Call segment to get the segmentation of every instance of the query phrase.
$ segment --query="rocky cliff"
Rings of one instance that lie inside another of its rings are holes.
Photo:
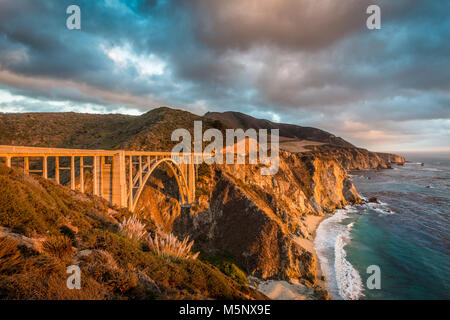
[[[402,164],[406,161],[405,158],[394,154],[373,152],[360,148],[348,148],[329,145],[324,145],[322,146],[315,146],[311,147],[311,154],[324,157],[338,161],[345,169],[350,170],[380,169],[390,169],[392,164]]]

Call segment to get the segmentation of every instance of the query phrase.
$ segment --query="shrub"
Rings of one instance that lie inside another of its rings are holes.
[[[119,229],[122,234],[130,238],[131,239],[135,239],[139,240],[145,237],[147,233],[146,229],[144,224],[138,220],[135,216],[132,216],[127,219],[128,218],[124,218],[123,222],[119,224]]]
[[[234,280],[241,285],[248,286],[247,275],[240,266],[239,267],[230,254],[226,253],[211,255],[207,255],[206,253],[202,253],[200,259],[208,262],[217,267],[225,274]]]
[[[203,162],[199,165],[198,170],[198,172],[197,173],[199,178],[201,177],[210,178],[211,176],[211,169],[209,165]]]
[[[208,196],[209,194],[208,190],[205,188],[197,188],[196,191],[196,196],[199,197],[204,195]]]
[[[147,239],[148,246],[150,250],[154,252],[158,255],[175,257],[181,259],[191,259],[195,260],[198,256],[199,253],[192,254],[191,249],[195,241],[189,241],[189,237],[187,237],[182,241],[178,240],[173,234],[166,234],[158,237],[156,233],[153,239],[150,235]]]

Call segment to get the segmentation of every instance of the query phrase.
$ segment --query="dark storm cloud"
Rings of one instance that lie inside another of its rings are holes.
[[[317,49],[326,47],[352,33],[364,31],[366,18],[364,14],[368,6],[382,1],[364,0],[350,0],[342,1],[324,0],[320,1],[298,0],[287,1],[269,0],[251,0],[247,1],[237,0],[218,1],[200,0],[188,1],[196,18],[196,31],[201,39],[210,46],[219,49],[237,48],[244,51],[254,45],[268,44],[292,50]],[[405,1],[388,2],[384,0],[388,17],[392,17],[405,8]]]
[[[234,110],[305,125],[313,125],[353,138],[352,132],[373,132],[365,139],[355,139],[359,143],[374,146],[373,142],[383,129],[401,142],[410,136],[404,124],[419,120],[418,128],[427,135],[426,122],[441,127],[437,130],[448,128],[450,91],[450,17],[450,3],[445,0],[422,1],[354,0],[293,0],[289,1],[261,0],[192,1],[146,0],[60,1],[2,0],[0,4],[0,85],[0,109],[9,110],[20,102],[1,102],[2,91],[39,100],[26,103],[21,97],[22,110],[46,110],[46,103],[61,101],[69,108],[78,105],[98,111],[143,110],[162,104],[185,108],[195,112]],[[382,12],[382,30],[371,31],[365,27],[366,9],[369,4],[380,4]],[[66,8],[73,3],[81,6],[82,30],[72,31],[65,28]],[[398,124],[395,130],[390,126]]]

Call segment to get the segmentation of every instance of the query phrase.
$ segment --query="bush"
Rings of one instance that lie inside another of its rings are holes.
[[[211,169],[209,165],[203,162],[199,165],[197,175],[198,173],[198,178],[204,177],[206,178],[210,178],[211,176]]]
[[[196,191],[196,197],[204,196],[204,195],[208,196],[209,194],[208,190],[205,188],[197,188]]]
[[[247,275],[233,260],[231,256],[227,254],[207,255],[203,252],[200,259],[210,263],[217,267],[225,274],[241,285],[248,286]]]

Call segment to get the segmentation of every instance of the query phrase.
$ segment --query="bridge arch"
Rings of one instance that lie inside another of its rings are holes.
[[[148,180],[156,168],[158,168],[161,164],[165,164],[169,167],[172,172],[177,183],[180,196],[181,205],[188,204],[190,199],[188,183],[184,171],[180,165],[175,162],[172,158],[168,157],[157,160],[141,168],[137,173],[133,181],[133,188],[130,188],[128,196],[129,198],[129,208],[132,212],[135,210],[141,195]],[[136,187],[134,187],[135,183],[139,185]],[[132,190],[136,188],[136,193]],[[142,176],[141,180],[138,178]]]

